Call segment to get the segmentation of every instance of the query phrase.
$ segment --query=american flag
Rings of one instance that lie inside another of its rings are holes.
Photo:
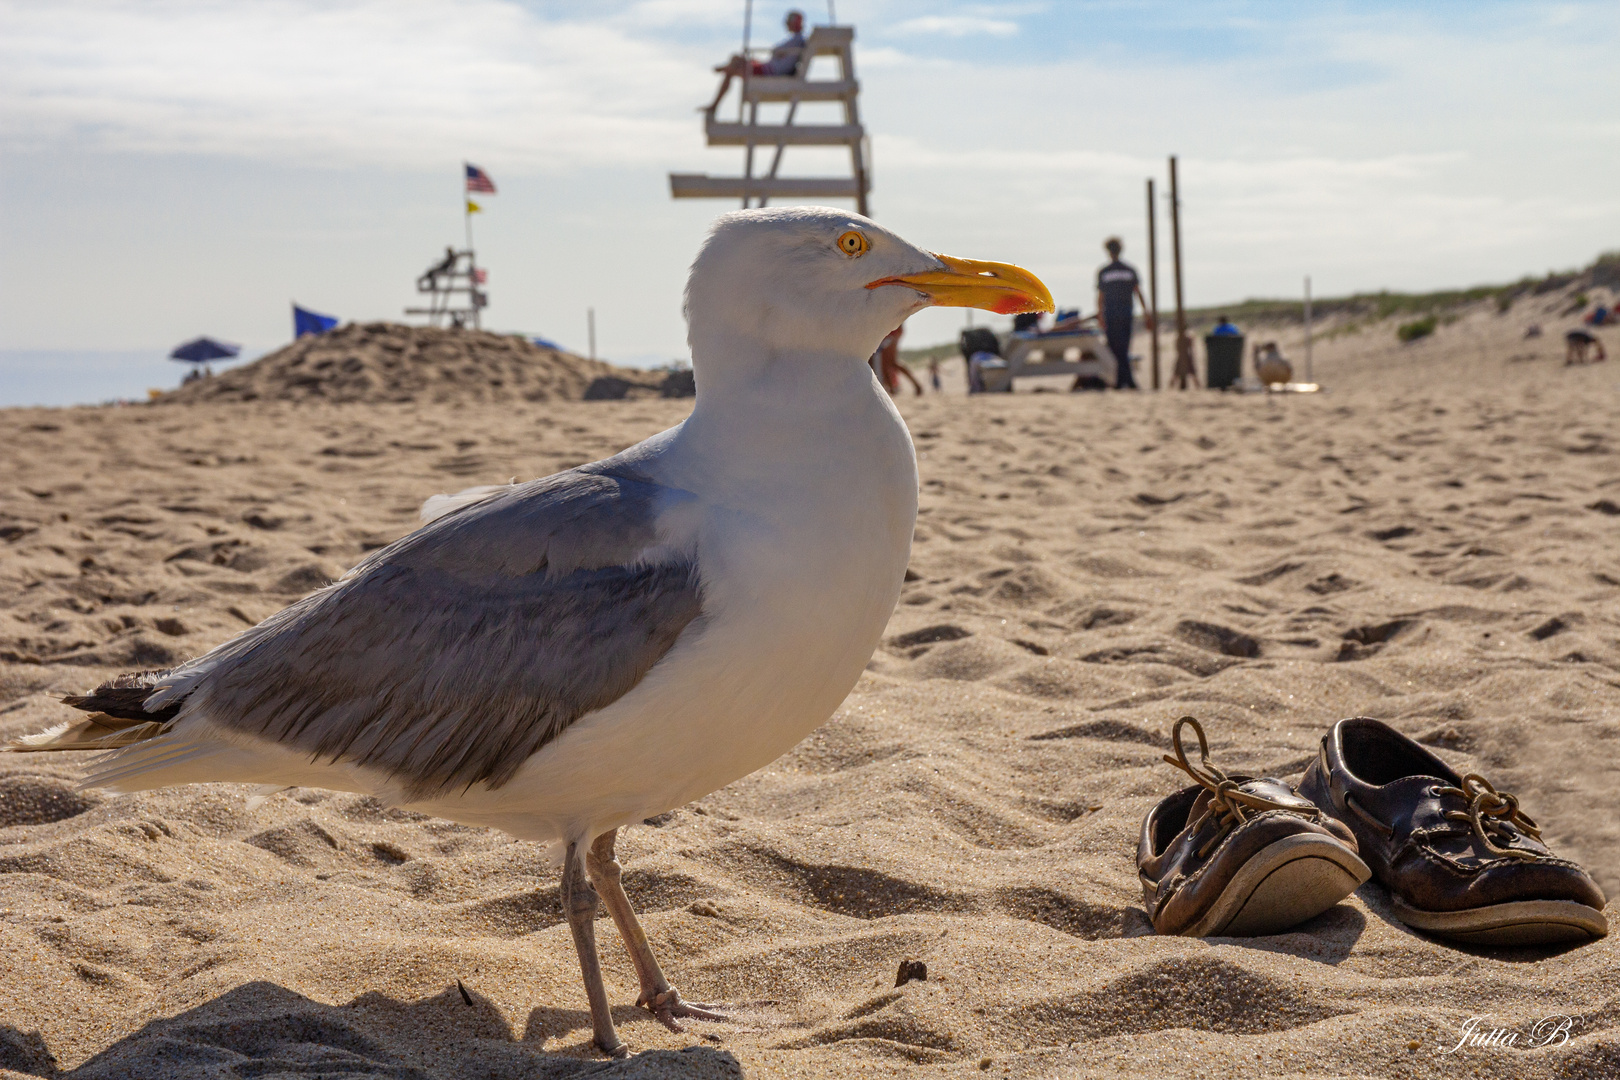
[[[474,192],[492,194],[496,194],[496,188],[492,180],[479,168],[471,164],[466,164],[466,190],[470,193]]]
[[[487,269],[477,268],[474,271],[474,281],[478,284],[483,284],[487,283]]]

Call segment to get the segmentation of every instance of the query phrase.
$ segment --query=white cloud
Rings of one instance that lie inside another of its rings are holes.
[[[892,25],[887,29],[892,36],[904,36],[920,34],[938,34],[953,37],[984,35],[1003,37],[1018,34],[1018,23],[1009,20],[967,15],[933,15],[910,18]]]
[[[403,167],[474,148],[486,159],[542,169],[563,159],[574,165],[644,162],[666,157],[691,139],[691,121],[677,122],[664,106],[671,97],[696,101],[712,88],[712,75],[679,52],[627,34],[610,23],[544,21],[502,0],[367,0],[343,5],[287,0],[256,4],[212,3],[156,5],[105,0],[99,3],[15,6],[5,9],[0,30],[0,144],[16,150],[54,141],[121,151],[220,154],[321,164],[384,163]]]
[[[619,26],[676,26],[688,28],[694,25],[712,27],[726,32],[741,31],[741,9],[733,4],[719,3],[714,0],[638,0],[613,20]]]

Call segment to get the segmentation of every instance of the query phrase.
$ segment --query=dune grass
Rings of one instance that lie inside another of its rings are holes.
[[[1313,321],[1324,322],[1336,315],[1349,316],[1331,328],[1323,328],[1325,338],[1358,331],[1369,324],[1397,317],[1408,319],[1396,330],[1404,342],[1432,333],[1435,327],[1452,321],[1460,314],[1457,309],[1492,299],[1499,314],[1507,314],[1520,298],[1549,293],[1576,283],[1620,291],[1620,251],[1608,251],[1585,268],[1549,272],[1541,277],[1527,276],[1511,283],[1418,293],[1385,290],[1313,299]],[[1200,334],[1224,315],[1241,326],[1282,326],[1304,322],[1303,300],[1258,298],[1186,310],[1189,330]],[[957,345],[952,341],[900,351],[901,361],[909,366],[924,366],[930,359],[959,357]],[[1161,326],[1170,326],[1174,317],[1171,309],[1161,309]]]

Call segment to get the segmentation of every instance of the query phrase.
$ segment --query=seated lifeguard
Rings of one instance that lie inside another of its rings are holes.
[[[705,111],[712,112],[724,97],[733,79],[746,73],[756,76],[780,76],[793,75],[797,70],[807,42],[803,34],[804,16],[797,9],[787,11],[784,22],[789,36],[772,48],[770,59],[763,61],[749,61],[744,55],[733,55],[726,63],[713,69],[724,76],[717,94]]]

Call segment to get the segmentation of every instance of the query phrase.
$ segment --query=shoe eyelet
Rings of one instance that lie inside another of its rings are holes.
[[[1440,787],[1437,785],[1430,785],[1425,788],[1425,794],[1429,797],[1434,798],[1438,798],[1440,794]]]

